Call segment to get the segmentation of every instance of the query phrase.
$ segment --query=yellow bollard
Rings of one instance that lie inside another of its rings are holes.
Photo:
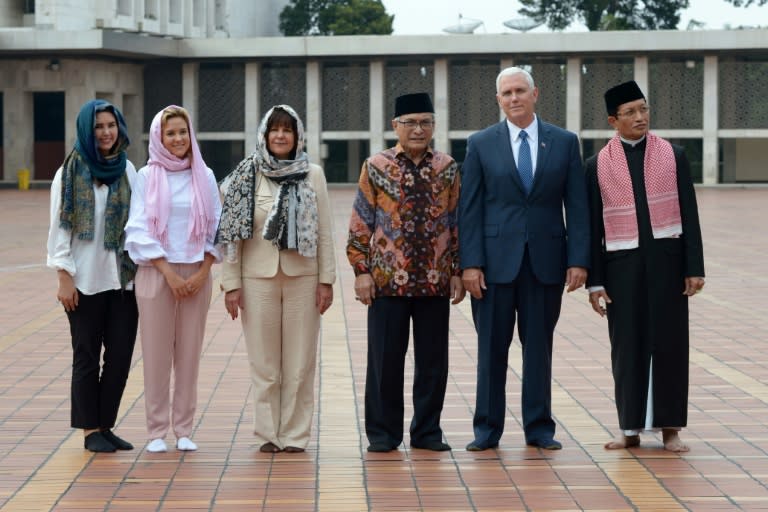
[[[30,185],[30,170],[25,168],[17,170],[18,188],[20,190],[28,190]]]

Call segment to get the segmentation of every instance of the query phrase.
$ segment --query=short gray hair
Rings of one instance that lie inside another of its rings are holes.
[[[511,76],[519,74],[522,74],[526,80],[530,88],[533,89],[535,86],[534,80],[532,76],[528,71],[524,69],[519,67],[511,66],[501,70],[496,79],[496,92],[499,93],[501,79],[505,76]]]

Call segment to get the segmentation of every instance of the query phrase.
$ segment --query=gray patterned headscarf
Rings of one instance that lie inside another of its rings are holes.
[[[226,245],[253,237],[253,220],[256,173],[260,173],[279,185],[272,208],[265,223],[262,235],[265,240],[270,240],[279,250],[296,249],[304,257],[315,257],[317,252],[318,224],[317,197],[309,182],[309,159],[303,150],[304,140],[304,126],[296,113],[289,105],[276,105],[267,112],[260,123],[256,150],[241,162],[220,184],[225,198],[216,242]],[[279,109],[286,111],[296,122],[296,152],[293,160],[278,160],[268,150],[268,125],[274,111]]]

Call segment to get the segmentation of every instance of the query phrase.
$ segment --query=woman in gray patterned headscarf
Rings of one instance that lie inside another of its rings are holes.
[[[224,203],[217,241],[224,247],[225,257],[222,279],[226,308],[234,321],[242,309],[242,322],[250,364],[254,407],[254,432],[262,452],[302,452],[309,442],[314,402],[314,379],[317,339],[320,327],[320,317],[332,304],[335,267],[328,196],[324,173],[321,167],[311,163],[303,150],[304,136],[303,124],[294,110],[286,105],[278,105],[269,110],[260,123],[256,150],[239,164],[221,184]]]

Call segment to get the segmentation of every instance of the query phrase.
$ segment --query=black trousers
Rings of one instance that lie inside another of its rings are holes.
[[[130,367],[137,332],[138,314],[134,291],[111,290],[91,295],[81,294],[78,289],[79,303],[75,311],[67,312],[72,337],[73,359],[71,389],[71,427],[81,429],[112,428],[115,423]],[[100,360],[103,345],[103,366]]]
[[[448,367],[449,301],[447,297],[379,297],[374,300],[368,311],[368,347],[365,398],[365,417],[366,433],[370,443],[381,443],[395,448],[402,442],[404,415],[404,371],[405,357],[408,347],[411,319],[413,324],[415,367],[413,389],[414,414],[410,426],[410,442],[420,444],[442,440],[442,431],[439,425],[447,383]]]

